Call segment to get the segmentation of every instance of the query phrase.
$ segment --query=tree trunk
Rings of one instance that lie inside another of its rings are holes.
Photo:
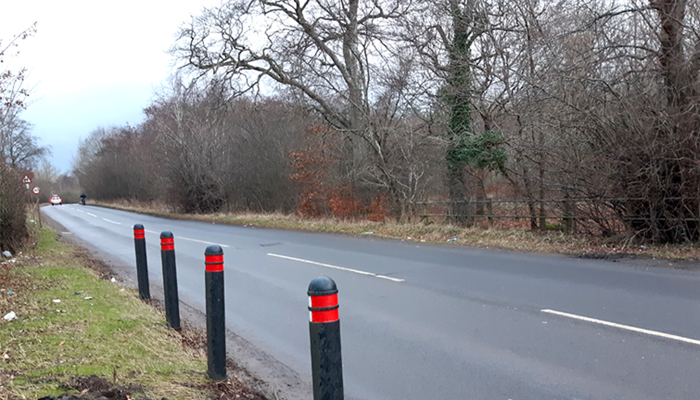
[[[463,226],[470,225],[469,210],[469,192],[465,183],[465,174],[466,160],[463,151],[466,145],[465,139],[471,132],[471,82],[472,78],[470,68],[470,39],[472,19],[470,14],[474,11],[466,7],[463,11],[458,0],[451,0],[450,5],[452,17],[453,33],[453,41],[448,48],[449,60],[449,75],[446,89],[447,93],[447,101],[450,106],[450,119],[449,123],[450,135],[450,143],[446,155],[447,171],[447,182],[451,204],[451,218],[454,223]]]

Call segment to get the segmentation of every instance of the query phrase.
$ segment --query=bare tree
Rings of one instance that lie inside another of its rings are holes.
[[[0,180],[0,250],[8,250],[13,252],[21,249],[28,236],[26,224],[26,212],[23,201],[25,192],[21,184],[19,171],[14,167],[7,164],[7,153],[8,143],[6,131],[10,123],[16,123],[18,114],[26,106],[25,99],[28,93],[22,86],[24,75],[24,69],[18,73],[7,70],[0,70],[0,135]],[[34,32],[35,27],[33,26],[13,38],[5,46],[0,40],[0,64],[2,64],[8,51],[11,47],[16,46],[18,41],[26,38]]]
[[[11,120],[0,126],[0,156],[12,167],[18,169],[30,170],[36,166],[40,160],[50,154],[50,149],[45,146],[40,146],[36,137],[31,134],[32,125],[28,122],[15,117]]]
[[[27,107],[27,99],[30,94],[24,83],[26,70],[22,69],[17,72],[9,70],[0,71],[0,158],[14,168],[30,169],[36,165],[40,159],[49,154],[49,149],[38,145],[37,140],[31,133],[32,125],[20,118],[20,114]],[[10,49],[18,45],[18,41],[26,39],[34,33],[36,29],[35,24],[13,38],[5,46],[0,39],[0,65],[4,60]]]
[[[374,123],[378,105],[376,103],[389,88],[382,86],[381,75],[402,69],[394,55],[398,53],[398,37],[394,31],[398,19],[414,10],[414,1],[384,0],[315,1],[281,0],[230,0],[217,9],[207,10],[181,30],[176,52],[187,66],[207,77],[228,84],[234,97],[251,92],[258,93],[278,85],[290,90],[317,112],[336,130],[345,134],[351,145],[346,167],[348,178],[354,185],[362,178],[362,174],[372,170],[385,184],[396,203],[403,196],[400,192],[402,185],[391,169],[383,135]],[[273,86],[264,86],[267,81]]]
[[[108,200],[121,199],[131,199],[147,201],[154,199],[158,191],[157,178],[161,172],[159,164],[155,163],[153,155],[154,148],[150,145],[149,140],[138,128],[126,127],[97,128],[85,139],[80,141],[78,155],[73,162],[73,173],[78,179],[86,194],[92,198]]]

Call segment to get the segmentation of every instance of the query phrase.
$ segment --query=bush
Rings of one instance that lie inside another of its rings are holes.
[[[15,253],[20,250],[28,238],[28,231],[26,225],[26,211],[24,203],[25,190],[23,186],[20,174],[15,171],[4,163],[0,163],[0,250]]]

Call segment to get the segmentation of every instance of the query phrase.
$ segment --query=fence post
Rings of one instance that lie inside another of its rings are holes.
[[[145,237],[145,230],[143,224],[135,224],[133,228],[134,232],[135,251],[137,272],[137,279],[140,299],[149,299],[151,298],[150,294],[148,272]]]
[[[205,249],[205,280],[206,302],[207,336],[208,375],[211,379],[220,381],[227,379],[226,368],[225,318],[224,298],[223,251],[219,245],[211,245]]]
[[[310,318],[309,326],[310,334],[312,372],[314,400],[340,400],[344,398],[343,389],[342,366],[338,296],[338,291],[335,282],[330,278],[322,276],[311,281],[308,289]]]
[[[564,201],[564,230],[566,234],[575,234],[575,220],[574,207],[571,200],[567,194]]]
[[[161,246],[161,253],[162,267],[164,286],[164,298],[166,315],[166,319],[170,327],[174,329],[181,329],[180,323],[179,306],[178,286],[177,282],[176,265],[174,246],[174,237],[172,233],[168,231],[163,231],[160,236]]]

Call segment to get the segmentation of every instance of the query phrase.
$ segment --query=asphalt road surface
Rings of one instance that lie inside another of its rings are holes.
[[[180,300],[193,309],[204,310],[204,249],[210,244],[220,244],[225,252],[226,323],[230,331],[296,374],[301,381],[310,382],[310,357],[306,290],[310,281],[323,274],[338,283],[346,399],[538,399],[700,399],[700,276],[695,272],[621,264],[609,262],[387,240],[298,232],[172,220],[89,206],[65,205],[42,208],[43,214],[63,225],[68,233],[101,255],[134,271],[133,224],[145,225],[150,279],[155,286],[162,281],[159,242],[160,231],[170,231],[174,233]],[[276,389],[283,398],[310,398],[308,385]]]

